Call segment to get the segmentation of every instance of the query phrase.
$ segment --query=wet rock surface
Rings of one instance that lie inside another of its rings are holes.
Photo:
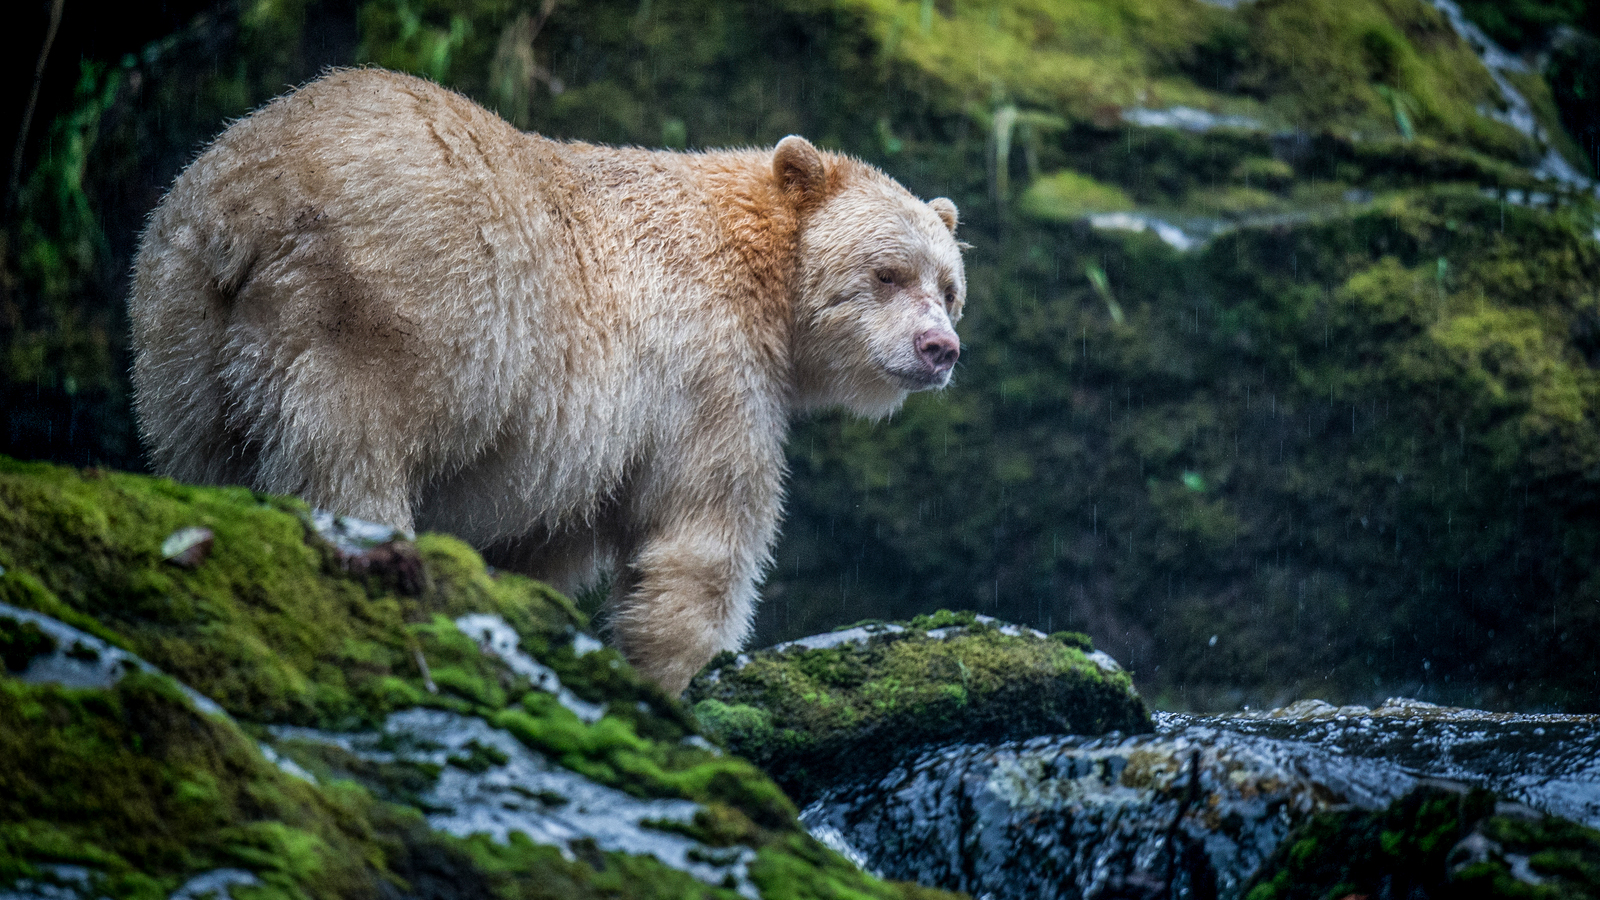
[[[355,761],[384,766],[405,766],[422,775],[437,774],[416,796],[431,828],[464,838],[483,834],[499,844],[509,844],[517,834],[536,843],[559,848],[567,859],[590,846],[602,851],[651,856],[710,885],[734,888],[742,897],[757,898],[762,894],[750,881],[748,867],[756,855],[750,847],[713,847],[677,832],[693,830],[694,818],[705,811],[699,804],[680,799],[642,799],[576,774],[531,751],[512,734],[478,719],[439,710],[413,709],[394,714],[375,732],[333,733],[289,727],[272,728],[273,741],[286,757],[311,745],[341,749]],[[314,765],[315,754],[305,754],[308,764]]]
[[[1368,766],[1392,779],[1434,778],[1473,785],[1555,815],[1600,828],[1600,717],[1585,715],[1548,715],[1492,712],[1436,706],[1415,701],[1393,700],[1372,710],[1361,706],[1339,707],[1313,700],[1271,711],[1220,716],[1157,715],[1164,727],[1209,728],[1289,746],[1303,743],[1354,766]],[[1373,804],[1352,800],[1354,804],[1369,809]]]
[[[1156,732],[1140,736],[1047,736],[999,744],[959,744],[932,750],[894,766],[885,776],[831,787],[801,815],[816,835],[881,874],[1000,898],[1141,896],[1240,897],[1296,831],[1340,810],[1381,811],[1412,793],[1441,783],[1518,803],[1535,818],[1551,812],[1578,827],[1600,825],[1600,722],[1593,717],[1497,714],[1395,700],[1374,709],[1307,702],[1265,713],[1213,716],[1155,714]]]

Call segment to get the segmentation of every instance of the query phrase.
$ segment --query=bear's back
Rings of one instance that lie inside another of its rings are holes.
[[[771,297],[753,334],[749,298],[747,257],[730,249],[711,181],[768,176],[767,153],[676,154],[558,142],[521,132],[469,100],[421,79],[377,69],[332,72],[233,125],[180,177],[145,233],[132,298],[140,417],[160,470],[199,481],[235,481],[315,496],[285,473],[306,470],[319,445],[362,447],[375,432],[393,432],[409,494],[423,493],[442,524],[483,539],[527,523],[527,517],[575,513],[613,492],[641,448],[662,443],[706,392],[725,395],[727,373],[780,370],[787,300]],[[508,504],[455,508],[457,476],[517,485]],[[753,359],[751,341],[767,345]]]

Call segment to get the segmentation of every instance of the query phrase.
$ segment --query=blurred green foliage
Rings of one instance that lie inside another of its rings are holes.
[[[1595,366],[1600,357],[1593,200],[1527,174],[1548,149],[1478,110],[1501,108],[1499,88],[1438,11],[1422,0],[1260,0],[1231,9],[1181,0],[962,3],[880,0],[546,2],[542,0],[240,0],[118,66],[86,69],[78,108],[54,122],[57,152],[34,172],[5,244],[3,408],[11,452],[138,467],[127,407],[121,293],[138,226],[172,176],[222,124],[329,64],[384,64],[426,75],[472,95],[520,126],[559,137],[666,147],[769,144],[795,131],[880,165],[923,196],[949,195],[961,206],[971,285],[961,367],[950,391],[914,398],[886,425],[826,416],[793,433],[790,510],[758,625],[758,639],[786,638],[866,617],[903,618],[943,605],[966,606],[1054,630],[1081,629],[1128,665],[1160,705],[1225,706],[1307,695],[1364,701],[1398,693],[1484,704],[1596,708],[1599,678],[1588,638],[1600,618],[1600,583],[1589,570],[1600,533]],[[1591,46],[1580,41],[1516,83],[1570,162],[1588,167]],[[1485,7],[1523,28],[1584,23],[1587,12],[1554,1],[1463,5],[1483,26],[1514,44]],[[1094,230],[1082,216],[1106,211],[1179,226],[1204,246],[1178,253],[1153,232]],[[1211,130],[1134,126],[1127,115],[1182,106],[1220,119]]]

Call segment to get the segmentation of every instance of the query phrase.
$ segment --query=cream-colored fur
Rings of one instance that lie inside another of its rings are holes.
[[[795,413],[838,404],[875,418],[895,410],[908,391],[945,385],[958,348],[952,329],[966,293],[952,203],[922,203],[877,169],[789,137],[774,150],[674,153],[557,142],[519,131],[467,99],[418,78],[377,70],[343,70],[325,76],[232,125],[177,180],[144,232],[131,296],[137,413],[157,469],[183,481],[246,484],[368,520],[456,532],[502,564],[572,587],[613,565],[612,638],[633,663],[675,692],[715,653],[741,645],[780,514],[784,432]]]

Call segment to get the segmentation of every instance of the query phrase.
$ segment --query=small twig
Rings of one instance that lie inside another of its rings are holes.
[[[431,673],[420,647],[414,645],[413,650],[415,658],[427,691],[432,694],[438,694],[438,689],[435,683],[431,677]]]
[[[49,54],[58,30],[63,14],[65,0],[52,0],[50,24],[37,61],[28,101],[23,115],[13,156],[7,189],[5,209],[8,215],[15,204],[19,187],[25,147],[41,88],[43,76]]]

